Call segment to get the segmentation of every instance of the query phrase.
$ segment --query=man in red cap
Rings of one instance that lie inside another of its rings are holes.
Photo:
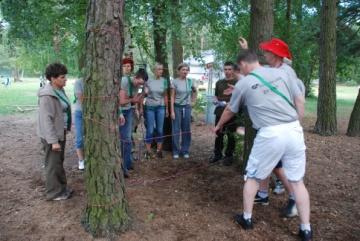
[[[260,43],[259,48],[264,51],[264,56],[267,63],[273,68],[277,68],[281,69],[287,73],[292,80],[297,80],[296,84],[305,97],[305,87],[303,83],[297,76],[295,72],[284,60],[288,60],[291,61],[292,57],[291,53],[287,44],[283,41],[277,38],[272,38],[271,40]],[[280,194],[284,192],[284,186],[289,195],[288,203],[287,204],[283,211],[283,215],[287,217],[293,217],[299,215],[296,207],[295,198],[294,192],[290,184],[285,175],[281,159],[276,166],[274,172],[277,177],[276,183],[275,187],[273,191],[276,194]],[[259,190],[255,198],[255,203],[264,205],[268,205],[269,201],[268,189],[269,187],[269,178],[261,181],[260,182]],[[244,49],[248,48],[247,42],[244,38],[240,37],[239,40],[240,46]]]

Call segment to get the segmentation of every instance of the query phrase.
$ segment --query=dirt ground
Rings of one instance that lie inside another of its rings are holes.
[[[286,204],[286,195],[270,195],[270,206],[256,206],[254,210],[255,229],[251,231],[243,231],[232,221],[232,215],[242,210],[242,194],[243,180],[239,168],[217,165],[209,167],[205,166],[212,151],[213,137],[208,126],[194,126],[192,157],[189,161],[182,160],[174,161],[168,157],[161,160],[137,161],[131,179],[127,180],[127,198],[130,205],[132,224],[129,230],[115,240],[165,240],[297,240],[298,218],[288,219],[279,217],[279,210]],[[75,190],[74,195],[70,200],[57,202],[44,201],[43,158],[40,152],[39,140],[36,136],[35,113],[0,118],[0,240],[18,241],[23,240],[49,241],[94,240],[81,226],[80,219],[86,200],[83,173],[77,170],[77,163],[71,133],[68,141],[65,162],[69,186]],[[339,135],[332,137],[321,137],[311,132],[315,119],[306,119],[305,124],[308,163],[306,181],[311,197],[311,216],[315,240],[360,240],[360,201],[359,203],[360,138],[351,138],[344,135],[347,121],[339,121]],[[175,178],[152,183],[150,180],[166,177],[176,173],[180,174]],[[145,180],[148,185],[135,185],[138,180]]]

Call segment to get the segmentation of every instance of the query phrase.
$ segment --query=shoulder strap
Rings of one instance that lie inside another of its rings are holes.
[[[72,121],[71,108],[71,106],[67,99],[65,98],[61,95],[55,90],[54,91],[54,92],[56,95],[58,97],[68,105],[68,108],[66,109],[67,119],[67,130],[70,130]]]
[[[284,99],[290,106],[296,110],[296,108],[292,102],[281,92],[274,86],[269,82],[268,82],[263,78],[261,76],[257,74],[252,72],[252,73],[248,74],[255,77],[266,86],[273,92]]]
[[[128,84],[129,97],[132,97],[133,93],[132,94],[133,90],[132,86],[133,88],[130,76],[127,76]]]

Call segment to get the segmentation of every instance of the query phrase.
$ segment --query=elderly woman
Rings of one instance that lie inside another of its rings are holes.
[[[156,63],[154,69],[154,78],[147,81],[145,88],[145,92],[147,96],[145,103],[146,139],[145,141],[147,150],[146,154],[145,154],[147,158],[151,157],[151,144],[154,139],[154,128],[156,131],[156,135],[155,140],[157,144],[157,148],[156,155],[159,159],[163,157],[162,152],[163,132],[163,128],[165,115],[168,116],[168,96],[167,92],[168,88],[167,80],[164,78],[162,76],[164,69],[162,64]]]
[[[129,177],[128,170],[133,169],[132,162],[131,152],[132,146],[132,142],[131,138],[132,130],[132,124],[134,115],[134,111],[138,112],[141,108],[143,94],[139,94],[138,91],[139,87],[144,84],[144,80],[142,78],[132,77],[131,75],[134,68],[134,64],[132,59],[126,58],[122,61],[123,76],[121,81],[120,94],[119,92],[120,102],[120,116],[125,118],[125,123],[119,127],[121,139],[120,141],[121,151],[124,163],[124,175],[127,179]]]
[[[195,100],[197,96],[197,92],[194,84],[192,80],[187,78],[187,76],[190,70],[189,66],[184,63],[180,63],[177,68],[178,74],[178,78],[174,79],[171,84],[171,115],[172,121],[172,138],[173,158],[178,159],[180,155],[187,159],[189,158],[189,150],[191,143],[191,104]],[[181,137],[181,145],[180,142],[180,135]]]
[[[66,137],[66,132],[71,130],[71,105],[69,100],[65,93],[64,88],[66,81],[67,68],[63,65],[59,63],[54,63],[47,66],[45,73],[46,77],[50,82],[40,89],[38,94],[39,100],[38,130],[38,134],[44,147],[45,153],[45,163],[46,179],[45,183],[46,189],[46,199],[55,201],[67,199],[71,197],[72,190],[67,187],[67,181],[65,171],[63,166]]]

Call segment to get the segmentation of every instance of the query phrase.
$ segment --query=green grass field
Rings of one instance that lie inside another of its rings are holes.
[[[20,110],[34,109],[37,105],[37,93],[40,85],[40,81],[35,78],[25,78],[23,82],[16,83],[12,83],[9,87],[5,87],[4,85],[0,85],[0,115],[5,115],[18,113],[23,112]],[[73,95],[73,90],[74,80],[70,78],[67,82],[65,89],[68,96],[72,101]]]
[[[22,110],[31,109],[36,108],[37,104],[37,92],[39,88],[39,80],[36,78],[26,78],[23,82],[17,83],[13,83],[8,87],[6,88],[2,85],[0,85],[0,115],[5,115],[18,113]],[[355,87],[343,86],[339,85],[337,88],[337,114],[339,118],[349,118],[355,101],[357,96],[358,90],[359,87]],[[306,116],[316,116],[317,106],[317,97],[307,98],[306,103]],[[72,101],[73,98],[73,93],[74,79],[69,79],[65,88],[67,94]],[[314,92],[316,96],[317,93],[317,87],[314,87]]]

